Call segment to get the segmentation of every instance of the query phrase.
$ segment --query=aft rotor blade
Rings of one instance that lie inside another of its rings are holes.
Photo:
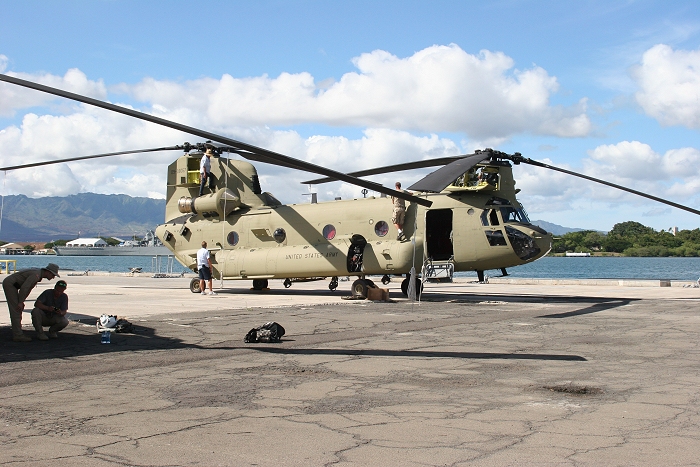
[[[443,190],[460,176],[477,164],[490,157],[490,153],[485,151],[463,157],[429,174],[425,177],[409,187],[408,190],[420,192],[433,192],[438,193]]]
[[[643,197],[690,212],[695,214],[700,215],[700,210],[695,209],[658,197],[636,190],[579,173],[556,167],[527,158],[517,157],[510,159],[517,163],[524,163],[549,169],[598,183],[627,192]]]
[[[303,161],[203,130],[178,123],[141,112],[77,94],[6,75],[0,73],[0,80],[21,86],[81,102],[136,118],[224,144],[245,151],[269,158],[273,164],[291,167],[329,177],[396,197],[428,207],[432,205],[431,201],[398,191]]]
[[[173,146],[171,147],[167,147],[135,150],[109,153],[85,156],[38,162],[6,167],[0,167],[0,171],[8,171],[26,168],[36,167],[61,163],[77,161],[114,156],[141,153],[153,152],[182,149],[180,146]]]
[[[347,175],[358,177],[374,175],[408,170],[445,165],[460,159],[466,156],[451,156],[453,157],[448,157],[398,164],[348,173]],[[336,180],[328,177],[324,178],[301,182],[303,184],[321,184],[331,182]]]

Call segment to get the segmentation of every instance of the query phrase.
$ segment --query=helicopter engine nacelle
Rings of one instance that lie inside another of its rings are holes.
[[[182,214],[192,213],[217,212],[220,218],[224,218],[233,211],[241,206],[241,199],[228,188],[221,188],[215,193],[194,198],[182,196],[178,201],[178,209]]]

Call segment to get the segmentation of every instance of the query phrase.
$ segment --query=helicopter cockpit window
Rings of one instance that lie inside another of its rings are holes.
[[[485,209],[480,216],[481,220],[483,226],[490,226],[488,225],[496,226],[500,225],[496,209]]]
[[[389,227],[386,221],[378,221],[375,225],[375,232],[377,236],[382,237],[386,236],[389,230]]]
[[[508,199],[497,197],[492,197],[487,201],[486,205],[511,205],[511,203]]]
[[[275,240],[279,243],[282,243],[286,238],[286,233],[284,229],[283,228],[279,228],[274,231],[273,236]]]
[[[530,223],[528,218],[524,210],[508,206],[509,207],[501,207],[500,209],[502,218],[505,223],[509,222],[526,223]]]
[[[232,231],[227,235],[227,240],[228,244],[232,246],[236,246],[239,240],[239,236],[237,232],[233,231]]]
[[[323,229],[323,234],[324,238],[328,240],[332,240],[335,236],[336,234],[336,230],[334,226],[330,224],[327,224]]]
[[[486,230],[485,233],[488,241],[491,246],[506,246],[507,244],[504,236],[502,231],[498,230]]]

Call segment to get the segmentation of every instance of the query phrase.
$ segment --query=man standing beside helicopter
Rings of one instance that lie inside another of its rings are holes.
[[[210,159],[213,154],[213,152],[209,147],[205,152],[200,161],[200,183],[199,196],[202,196],[204,188],[207,183],[211,192],[213,192],[215,180],[211,174],[211,163]]]
[[[217,295],[213,290],[212,281],[212,266],[210,254],[207,248],[207,242],[202,240],[202,248],[197,253],[197,264],[200,282],[200,290],[202,295],[206,295],[206,281],[208,281],[210,295]]]
[[[403,228],[405,217],[406,208],[405,205],[405,200],[392,196],[391,198],[393,205],[392,222],[396,227],[398,232],[397,236],[397,240],[401,240],[403,236]],[[403,193],[405,191],[401,189],[401,182],[396,182],[395,186],[396,190]]]

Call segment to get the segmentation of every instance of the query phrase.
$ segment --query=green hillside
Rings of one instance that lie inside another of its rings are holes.
[[[131,237],[134,233],[140,235],[164,221],[165,200],[161,200],[123,195],[106,195],[90,193],[82,193],[65,197],[30,198],[23,195],[13,195],[4,197],[0,238],[5,241],[48,241],[60,238],[72,239],[80,236],[106,236]]]
[[[551,254],[562,254],[566,252],[614,253],[626,256],[665,257],[669,256],[690,257],[700,256],[700,229],[688,230],[680,230],[675,237],[672,233],[665,231],[657,231],[638,222],[629,221],[615,224],[612,230],[606,234],[595,231],[587,230],[567,233],[555,239]]]

